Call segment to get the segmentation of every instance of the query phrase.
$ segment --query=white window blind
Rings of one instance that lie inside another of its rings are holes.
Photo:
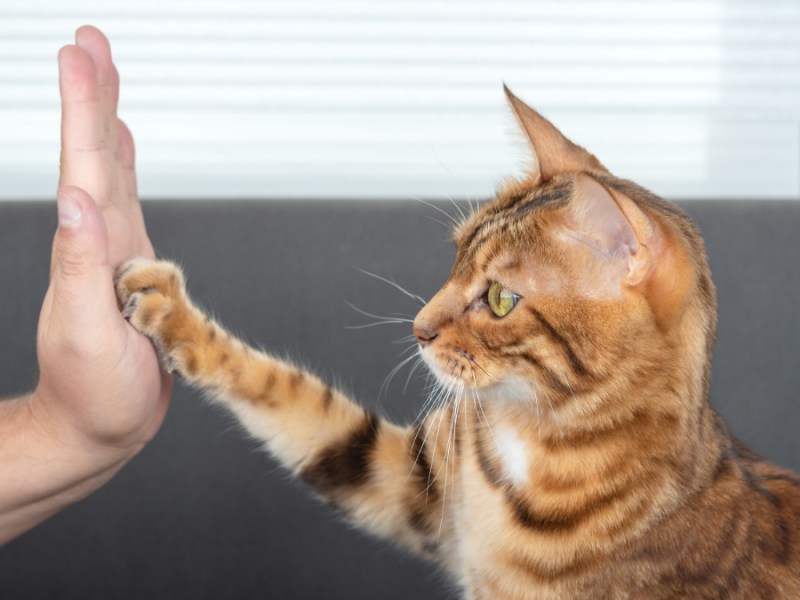
[[[519,172],[525,153],[502,95],[501,82],[554,121],[573,140],[589,148],[615,173],[635,180],[668,197],[800,198],[800,3],[796,0],[579,1],[319,0],[142,0],[135,2],[88,0],[30,0],[0,5],[0,199],[51,198],[56,184],[59,118],[55,55],[77,26],[91,22],[109,34],[123,82],[121,112],[137,140],[141,194],[149,198],[290,197],[487,197],[505,174]]]

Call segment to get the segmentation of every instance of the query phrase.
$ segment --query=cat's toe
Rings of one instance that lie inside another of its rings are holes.
[[[115,286],[118,297],[123,307],[127,305],[130,298],[137,293],[147,294],[154,292],[158,292],[165,296],[176,297],[182,294],[184,286],[182,273],[175,264],[165,261],[154,261],[138,258],[124,263],[117,271],[115,278]]]
[[[130,321],[136,310],[138,306],[142,296],[142,292],[136,292],[129,297],[125,302],[122,310],[122,314],[125,319]]]

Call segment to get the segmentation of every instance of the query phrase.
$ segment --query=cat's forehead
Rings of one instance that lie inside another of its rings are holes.
[[[574,187],[574,176],[555,177],[544,185],[535,185],[528,182],[513,182],[503,187],[495,198],[486,203],[455,230],[453,238],[457,246],[456,270],[466,269],[480,254],[492,253],[503,247],[526,246],[535,241],[541,230],[536,217],[542,213],[566,204],[572,195]]]

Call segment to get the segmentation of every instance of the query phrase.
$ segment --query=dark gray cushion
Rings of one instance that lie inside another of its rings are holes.
[[[453,594],[430,566],[351,529],[248,441],[227,414],[202,402],[196,393],[178,385],[167,421],[154,442],[103,489],[0,550],[0,598],[170,598],[178,599],[221,598],[442,598]],[[423,297],[430,297],[447,276],[454,251],[438,210],[417,202],[269,202],[158,202],[145,205],[151,236],[161,254],[185,265],[192,294],[234,331],[263,347],[291,356],[344,386],[364,402],[396,420],[411,421],[424,400],[422,380],[415,378],[403,394],[407,370],[400,371],[385,397],[377,397],[382,382],[408,345],[392,343],[410,333],[408,324],[347,329],[370,321],[347,306],[347,301],[369,313],[414,315],[417,308],[412,299],[357,270],[362,269],[393,279]],[[703,201],[682,204],[703,229],[719,292],[720,324],[712,389],[713,402],[744,441],[775,462],[800,471],[800,409],[797,404],[800,381],[800,320],[795,312],[800,302],[800,203]],[[35,380],[35,326],[47,279],[54,210],[52,204],[0,203],[0,394],[28,390]],[[442,202],[438,207],[455,213],[454,207]]]

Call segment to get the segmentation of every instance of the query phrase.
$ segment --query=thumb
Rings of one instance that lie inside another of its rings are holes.
[[[89,319],[97,318],[99,307],[116,309],[111,272],[108,257],[108,237],[102,213],[88,193],[77,187],[63,186],[57,192],[58,218],[58,228],[54,239],[51,270],[51,285],[55,310],[63,316],[65,311],[81,322],[80,314]]]
[[[51,276],[69,280],[88,276],[102,267],[108,267],[108,242],[106,228],[101,212],[89,194],[79,188],[72,186],[63,186],[57,191],[58,228],[54,239]]]

